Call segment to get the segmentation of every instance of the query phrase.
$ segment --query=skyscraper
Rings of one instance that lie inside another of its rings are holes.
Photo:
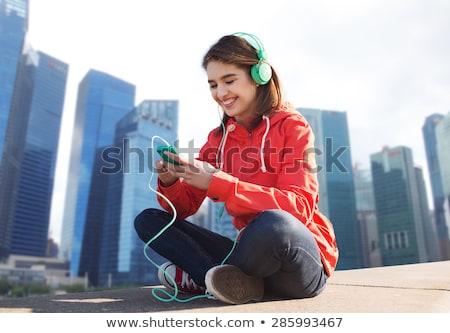
[[[4,259],[9,253],[27,255],[46,256],[48,230],[53,188],[56,159],[67,78],[68,65],[61,61],[42,52],[33,50],[31,46],[24,42],[27,29],[28,13],[28,1],[1,1],[0,6],[0,41],[1,45],[0,62],[0,120],[0,149],[1,153],[0,176],[0,225],[3,232],[1,236],[1,255]]]
[[[66,198],[64,210],[64,219],[62,227],[60,257],[70,261],[72,276],[81,276],[88,272],[97,270],[92,268],[98,266],[100,243],[105,211],[105,189],[107,178],[101,173],[103,148],[113,145],[116,124],[124,115],[134,108],[135,86],[111,75],[95,70],[90,70],[79,84],[71,151]],[[95,281],[98,276],[89,276],[90,280]]]
[[[362,267],[361,245],[359,237],[360,233],[357,219],[355,193],[348,126],[346,112],[305,108],[296,108],[307,119],[315,135],[316,162],[318,166],[319,196],[319,209],[330,219],[334,226],[339,253],[339,260],[336,269],[352,269]]]
[[[173,145],[177,145],[178,125],[178,100],[145,100],[117,123],[114,146],[106,148],[103,152],[104,167],[103,172],[108,179],[109,190],[107,192],[106,213],[103,230],[102,248],[100,260],[99,285],[117,285],[124,284],[145,285],[157,283],[157,267],[147,260],[144,254],[144,244],[135,231],[133,222],[136,216],[143,210],[147,208],[160,208],[155,191],[157,187],[157,175],[154,169],[154,161],[160,157],[156,152],[156,146],[165,145],[164,140]],[[163,259],[148,247],[145,252],[154,262],[161,264]]]
[[[5,182],[8,178],[5,171],[3,151],[7,142],[6,134],[9,121],[12,98],[14,89],[19,62],[25,42],[28,25],[28,0],[2,0],[0,3],[0,192],[6,188]],[[9,255],[11,231],[12,230],[11,219],[11,212],[10,207],[11,203],[5,200],[0,200],[0,260],[6,259]]]
[[[420,211],[422,215],[423,226],[425,246],[426,251],[427,255],[427,261],[435,261],[439,260],[439,250],[437,238],[437,234],[435,226],[434,221],[431,216],[428,201],[427,194],[423,172],[422,168],[416,165],[414,168],[417,182],[419,199]]]
[[[354,169],[354,178],[356,202],[357,216],[359,225],[362,255],[363,263],[363,267],[374,267],[381,266],[381,256],[379,246],[378,229],[376,215],[376,211],[373,190],[372,179],[370,169],[360,169],[356,166]]]
[[[439,161],[439,155],[445,156],[446,152],[444,148],[438,151],[436,128],[439,123],[444,119],[444,115],[438,114],[432,114],[426,118],[422,130],[427,160],[428,170],[430,179],[432,196],[433,198],[434,213],[437,235],[438,239],[440,259],[442,260],[446,260],[450,259],[449,221],[447,221],[444,208],[445,198],[441,168]],[[448,132],[446,137],[440,137],[441,147],[448,140],[449,134]],[[443,171],[447,170],[449,165],[444,165]],[[445,157],[440,158],[444,159]]]
[[[439,163],[439,168],[441,173],[443,201],[441,208],[444,212],[444,217],[446,228],[442,228],[447,230],[447,236],[443,231],[439,236],[441,244],[443,242],[442,251],[444,253],[445,259],[450,259],[450,254],[449,235],[448,233],[450,221],[449,217],[450,213],[450,171],[449,167],[450,163],[450,112],[436,125],[436,147]]]
[[[2,156],[3,148],[10,110],[11,103],[19,62],[25,43],[26,35],[28,27],[28,0],[2,0],[0,3],[0,91],[0,157]]]
[[[68,70],[68,65],[61,61],[40,51],[36,52],[30,48],[24,56],[17,82],[12,105],[11,112],[17,114],[22,114],[19,121],[11,129],[14,148],[9,150],[8,155],[15,155],[20,151],[20,159],[12,158],[18,164],[10,163],[16,166],[16,172],[12,172],[17,178],[13,191],[9,193],[15,201],[14,206],[11,242],[11,253],[25,255],[46,256],[49,223],[59,138],[65,95]]]
[[[423,195],[418,192],[424,188],[418,183],[417,178],[418,174],[414,167],[412,152],[408,147],[399,146],[391,148],[386,147],[380,152],[371,154],[371,165],[379,234],[381,257],[384,266],[416,263],[429,261],[426,245],[425,231],[426,225],[430,223],[428,211],[423,202]]]

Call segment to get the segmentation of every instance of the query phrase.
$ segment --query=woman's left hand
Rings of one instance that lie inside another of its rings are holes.
[[[182,164],[183,165],[178,165],[171,163],[167,163],[168,172],[175,176],[183,178],[188,184],[196,187],[200,189],[207,190],[209,187],[213,174],[219,170],[215,168],[210,164],[206,162],[195,159],[190,161],[178,155],[173,154],[169,152],[166,152],[166,155],[170,158]]]

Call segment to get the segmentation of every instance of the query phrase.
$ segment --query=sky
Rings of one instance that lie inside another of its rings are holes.
[[[423,168],[426,182],[429,190],[428,172],[422,134],[422,127],[426,117],[434,113],[448,114],[450,108],[450,1],[444,0],[243,0],[212,1],[205,0],[63,0],[30,0],[30,13],[28,41],[34,49],[44,52],[70,65],[62,124],[50,228],[50,235],[59,243],[66,188],[69,155],[78,84],[90,69],[102,71],[136,85],[136,105],[146,99],[179,99],[179,135],[181,143],[194,140],[195,147],[201,147],[209,131],[219,124],[218,110],[210,95],[206,74],[201,65],[203,55],[221,36],[240,31],[254,34],[260,38],[268,54],[269,61],[280,76],[286,97],[294,106],[347,112],[352,160],[362,168],[370,168],[370,154],[378,152],[385,146],[392,147],[402,145],[412,149],[415,164]]]

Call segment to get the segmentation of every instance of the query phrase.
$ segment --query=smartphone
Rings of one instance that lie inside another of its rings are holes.
[[[174,154],[178,154],[177,150],[172,146],[158,146],[157,149],[158,154],[162,157],[162,159],[170,163],[177,165],[182,165],[182,164],[168,157],[164,152],[166,152],[166,151]]]

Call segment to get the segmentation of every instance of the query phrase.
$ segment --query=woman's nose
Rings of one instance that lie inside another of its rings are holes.
[[[221,99],[227,95],[228,93],[228,87],[227,89],[226,85],[218,85],[217,88],[217,97]]]

